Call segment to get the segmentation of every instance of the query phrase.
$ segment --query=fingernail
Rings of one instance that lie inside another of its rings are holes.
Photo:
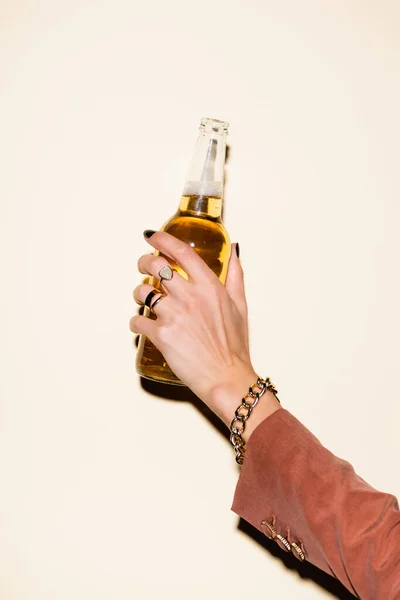
[[[143,234],[146,238],[150,238],[155,232],[154,230],[145,230]]]
[[[240,250],[239,243],[236,243],[236,252],[238,259],[240,256]]]

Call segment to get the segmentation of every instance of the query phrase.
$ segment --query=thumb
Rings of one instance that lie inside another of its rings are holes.
[[[243,318],[247,319],[247,304],[245,295],[244,280],[244,273],[239,258],[239,243],[233,243],[231,247],[231,253],[226,282],[225,285],[227,292],[236,305]]]

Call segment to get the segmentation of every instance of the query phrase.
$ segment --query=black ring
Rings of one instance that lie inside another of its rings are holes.
[[[150,291],[146,297],[144,304],[146,307],[151,308],[150,303],[154,296],[160,293],[160,292],[154,289]]]
[[[154,302],[151,307],[151,310],[156,314],[154,310],[155,306],[166,296],[163,294],[161,294]]]

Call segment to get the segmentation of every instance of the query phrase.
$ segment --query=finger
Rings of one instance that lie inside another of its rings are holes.
[[[149,294],[153,294],[150,299],[150,307],[147,303],[147,305],[158,317],[170,317],[172,312],[174,311],[174,306],[167,294],[160,292],[152,286],[147,284],[143,284],[136,287],[133,293],[135,301],[140,305],[144,305]],[[164,301],[168,298],[167,302]]]
[[[138,315],[131,318],[129,325],[132,332],[136,334],[140,334],[144,335],[153,341],[155,339],[157,328],[157,321],[140,315]]]
[[[136,303],[140,305],[143,305],[148,295],[151,291],[156,291],[154,287],[155,286],[153,286],[149,284],[142,284],[138,286],[137,286],[133,292],[133,296]],[[156,298],[156,296],[154,296],[154,301]]]
[[[140,257],[138,261],[138,270],[142,273],[151,275],[159,280],[159,274],[162,269],[168,266],[170,266],[167,260],[161,256],[155,256],[151,254],[147,254]],[[163,279],[162,284],[169,292],[173,292],[174,290],[182,290],[182,286],[188,282],[176,271],[174,269],[172,280],[167,280]]]
[[[203,260],[189,244],[184,242],[165,232],[155,232],[148,237],[145,237],[146,241],[155,248],[167,256],[171,258],[184,270],[191,280],[198,282],[205,281],[214,281],[218,278]]]
[[[247,303],[245,294],[244,273],[236,250],[237,244],[232,244],[232,247],[226,282],[225,285],[227,292],[237,307],[241,315],[245,318],[247,318]]]

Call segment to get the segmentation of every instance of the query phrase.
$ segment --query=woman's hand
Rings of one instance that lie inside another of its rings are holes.
[[[188,281],[175,271],[171,280],[162,282],[167,294],[155,307],[156,321],[144,316],[134,316],[129,323],[133,333],[145,334],[160,351],[175,374],[228,425],[232,419],[234,412],[250,385],[256,382],[257,376],[251,363],[249,347],[247,305],[245,296],[243,271],[233,244],[225,288],[213,272],[189,245],[164,232],[151,233],[150,237],[145,237],[149,244],[177,263],[189,277]],[[138,262],[138,268],[141,273],[158,277],[159,270],[169,265],[165,257],[149,254],[141,257]],[[139,304],[143,304],[149,292],[153,289],[151,285],[143,284],[134,289],[134,299]],[[272,394],[266,394],[265,399],[272,413],[280,405]]]

